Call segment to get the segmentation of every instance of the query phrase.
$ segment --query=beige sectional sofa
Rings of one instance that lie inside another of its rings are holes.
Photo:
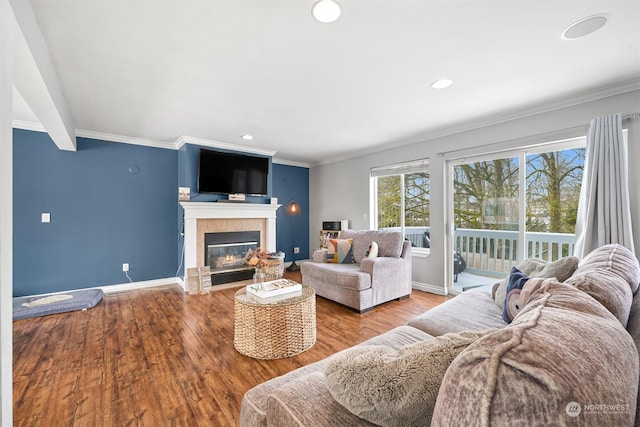
[[[564,284],[555,279],[531,279],[525,286],[536,280],[536,289],[509,325],[502,318],[502,309],[488,290],[476,289],[464,292],[402,326],[327,358],[261,384],[248,391],[243,398],[240,417],[242,426],[430,425],[439,426],[507,425],[512,426],[546,425],[631,426],[640,419],[638,401],[640,326],[640,267],[634,255],[620,245],[606,245],[586,257]],[[462,347],[458,340],[473,331],[483,331]],[[366,391],[382,383],[385,389]],[[370,377],[371,386],[357,377]],[[344,392],[354,389],[353,395]]]
[[[379,304],[392,300],[409,296],[412,290],[411,271],[411,243],[404,240],[402,233],[395,231],[369,230],[343,230],[338,237],[343,240],[352,239],[351,254],[345,262],[337,263],[327,263],[327,248],[314,251],[311,261],[300,263],[303,284],[313,287],[317,295],[332,300],[361,312],[368,310]],[[368,251],[374,241],[377,248],[377,256],[367,256]]]

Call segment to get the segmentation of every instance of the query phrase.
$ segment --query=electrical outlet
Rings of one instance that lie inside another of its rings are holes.
[[[124,272],[128,272],[129,270],[129,263],[123,263],[122,266],[122,271]]]
[[[294,247],[294,254],[298,254],[300,252],[300,248],[298,247]]]

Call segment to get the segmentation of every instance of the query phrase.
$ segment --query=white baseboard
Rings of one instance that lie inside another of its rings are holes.
[[[180,285],[184,290],[184,286],[182,278],[177,277],[169,277],[171,278],[156,279],[152,280],[119,284],[103,286],[99,286],[98,288],[102,289],[105,294],[113,293],[146,288],[159,286],[163,286],[175,284]]]
[[[444,296],[448,295],[448,291],[445,287],[428,284],[416,282],[412,282],[412,288],[418,290],[435,294]]]
[[[174,284],[178,284],[183,287],[183,279],[176,277],[172,277],[168,278],[158,279],[144,281],[102,286],[98,286],[60,291],[48,293],[40,294],[26,295],[21,297],[35,297],[53,295],[61,294],[92,289],[101,289],[105,294],[145,288],[159,286],[164,286]]]

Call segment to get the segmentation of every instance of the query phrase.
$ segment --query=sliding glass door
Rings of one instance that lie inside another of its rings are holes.
[[[488,156],[478,156],[450,161],[452,176],[452,203],[451,210],[453,228],[451,237],[453,250],[450,262],[454,269],[450,288],[459,291],[492,284],[509,273],[511,267],[527,257],[535,257],[550,261],[572,254],[575,237],[575,223],[585,155],[584,137],[561,142],[505,152]]]
[[[496,277],[503,277],[509,270],[518,253],[517,242],[521,225],[520,216],[520,157],[501,157],[457,164],[453,167],[454,179],[454,249],[456,253],[457,262],[454,266],[454,286],[461,290],[494,282]]]

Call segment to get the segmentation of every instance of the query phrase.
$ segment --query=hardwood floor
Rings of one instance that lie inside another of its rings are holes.
[[[270,361],[255,360],[240,354],[233,347],[234,288],[223,289],[206,295],[191,296],[184,294],[178,285],[108,295],[93,309],[13,322],[14,358],[13,362],[14,426],[51,426],[55,425],[92,426],[233,426],[238,424],[240,404],[244,393],[257,384],[315,361],[405,323],[411,318],[444,301],[447,298],[414,290],[410,298],[388,303],[361,314],[322,298],[317,297],[317,343],[309,350],[292,358]],[[287,273],[291,278],[300,280],[299,273]]]

